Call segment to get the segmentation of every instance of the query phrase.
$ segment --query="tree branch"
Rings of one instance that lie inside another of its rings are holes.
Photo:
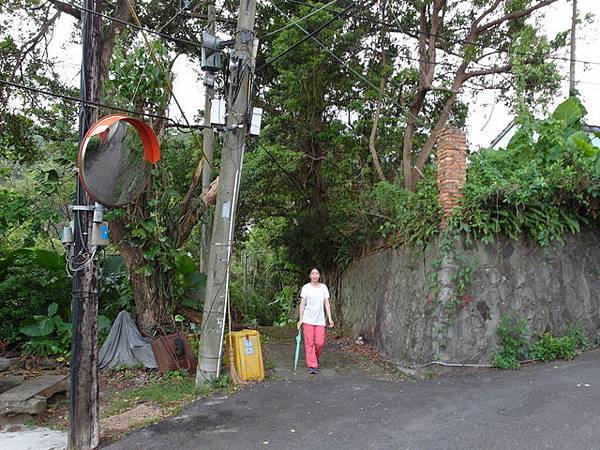
[[[382,103],[382,98],[385,87],[385,79],[383,76],[380,81],[379,86],[378,96],[375,113],[374,114],[371,132],[369,142],[369,147],[373,160],[373,164],[380,180],[385,182],[386,178],[384,174],[379,160],[377,151],[375,146],[375,142],[377,131],[378,124],[380,116]]]
[[[497,66],[479,70],[468,72],[463,75],[463,82],[471,78],[481,76],[499,73],[503,73],[510,72],[512,68],[512,64],[508,64],[503,66]]]
[[[118,34],[125,26],[124,22],[130,22],[132,15],[127,3],[127,0],[119,0],[116,6],[116,13],[115,18],[120,21],[112,21],[107,29],[102,33],[101,42],[102,48],[101,52],[100,71],[100,78],[103,82],[108,76],[110,62],[113,52],[116,37]]]
[[[193,175],[188,189],[181,204],[180,213],[181,216],[186,216],[188,212],[189,205],[197,189],[201,184],[204,162],[205,158],[201,157],[198,163],[195,171]]]
[[[473,26],[471,28],[475,27],[476,28],[477,28],[483,19],[496,10],[499,5],[503,0],[497,0],[486,10],[484,10],[482,14],[473,22]]]
[[[178,227],[173,241],[176,248],[179,248],[188,238],[193,228],[198,222],[199,219],[209,206],[215,203],[217,195],[219,183],[218,176],[210,185],[208,189],[204,191],[196,201],[192,202],[185,215],[180,218]]]
[[[378,96],[375,113],[374,112],[372,127],[369,142],[369,147],[373,160],[373,164],[380,180],[385,181],[386,179],[381,166],[375,145],[377,131],[381,110],[386,81],[385,76],[382,76],[379,85]],[[387,63],[385,43],[385,27],[382,27],[380,32],[381,60],[382,70],[385,70],[386,63]],[[384,20],[386,4],[385,0],[381,4],[381,19]]]
[[[505,22],[514,20],[531,14],[532,12],[556,2],[558,0],[544,0],[526,9],[518,11],[515,11],[483,25],[481,27],[477,26],[478,34],[480,34]]]
[[[17,72],[21,67],[25,59],[29,53],[33,51],[36,47],[44,38],[49,29],[57,20],[61,13],[60,11],[57,11],[54,16],[48,18],[49,12],[49,8],[46,12],[46,21],[42,25],[38,33],[31,39],[25,43],[19,53],[19,56],[13,68],[12,74],[10,78],[12,80],[15,76]]]
[[[436,0],[434,3],[433,17],[431,21],[430,30],[427,32],[427,5],[423,3],[420,10],[419,25],[419,38],[420,74],[419,83],[415,97],[409,108],[407,123],[403,140],[403,169],[405,186],[410,189],[414,186],[412,160],[412,153],[414,133],[416,129],[417,117],[423,107],[424,101],[428,91],[431,90],[435,72],[436,58],[436,46],[437,32],[441,24],[440,12],[443,12],[446,4],[446,0]]]
[[[456,99],[457,95],[461,88],[465,80],[464,75],[469,63],[466,59],[463,61],[455,76],[451,89],[451,95],[447,98],[432,130],[418,155],[415,165],[411,170],[411,184],[407,186],[410,190],[414,190],[417,180],[422,177],[423,169],[425,164],[432,152],[439,134],[445,125]]]
[[[81,11],[78,9],[70,5],[59,0],[49,0],[56,8],[58,10],[65,13],[70,15],[79,21],[81,21]]]

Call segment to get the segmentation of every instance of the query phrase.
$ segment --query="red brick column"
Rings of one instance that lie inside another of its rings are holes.
[[[459,203],[462,196],[462,190],[466,181],[466,164],[467,146],[465,133],[462,130],[450,127],[447,127],[442,130],[438,139],[437,162],[437,176],[438,200],[443,209],[441,227],[444,228],[447,224],[448,220],[452,215],[452,211]]]

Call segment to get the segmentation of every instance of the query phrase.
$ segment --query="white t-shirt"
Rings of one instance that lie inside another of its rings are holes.
[[[308,324],[324,326],[326,323],[324,309],[325,300],[330,298],[330,294],[326,285],[321,283],[316,287],[310,283],[306,283],[303,287],[301,291],[300,297],[305,299],[305,305],[303,318],[303,322]]]

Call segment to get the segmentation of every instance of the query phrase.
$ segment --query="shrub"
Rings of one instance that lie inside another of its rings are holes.
[[[21,344],[27,338],[19,329],[23,321],[37,315],[46,315],[51,304],[56,304],[57,314],[67,319],[70,317],[71,292],[71,281],[65,271],[63,256],[53,252],[42,250],[29,250],[25,249],[3,254],[0,258],[0,340],[10,344]]]
[[[598,148],[593,144],[592,135],[582,130],[585,109],[577,99],[571,98],[561,104],[550,117],[542,121],[522,120],[519,129],[506,148],[501,150],[485,149],[471,155],[467,175],[463,203],[458,210],[454,223],[460,230],[489,242],[500,232],[514,240],[523,235],[541,245],[547,245],[554,240],[561,240],[565,234],[579,232],[581,227],[594,222],[600,185]]]
[[[492,363],[494,367],[505,369],[515,369],[519,367],[521,361],[527,358],[529,351],[529,346],[527,336],[528,330],[524,319],[512,319],[507,316],[503,316],[497,329],[499,350],[493,353],[492,358]]]
[[[576,348],[575,341],[567,336],[565,336],[558,338],[553,336],[549,333],[544,333],[539,335],[538,334],[538,339],[532,346],[532,356],[537,359],[540,359],[544,361],[549,361],[557,359],[564,359],[568,360],[573,359],[576,355]]]

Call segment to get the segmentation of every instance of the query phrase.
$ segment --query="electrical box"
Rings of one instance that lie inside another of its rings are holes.
[[[63,226],[61,234],[61,241],[63,245],[70,245],[74,243],[74,239],[73,230],[71,225],[66,225],[68,226]]]
[[[93,223],[92,228],[91,241],[91,245],[99,247],[107,246],[109,242],[109,233],[108,222],[103,222],[99,223]]]
[[[226,125],[226,104],[225,100],[221,99],[212,99],[211,102],[211,125]]]
[[[250,128],[250,134],[255,136],[259,136],[261,127],[263,109],[255,107],[252,111],[252,114]]]
[[[213,35],[206,31],[202,31],[201,63],[201,69],[206,71],[213,72],[219,71],[222,67],[221,52],[221,39]]]
[[[231,356],[233,359],[233,363],[237,374],[242,381],[260,381],[264,380],[264,369],[261,346],[260,333],[255,330],[241,330],[243,331],[233,332],[226,335],[226,352],[225,359],[228,366],[231,367]]]

